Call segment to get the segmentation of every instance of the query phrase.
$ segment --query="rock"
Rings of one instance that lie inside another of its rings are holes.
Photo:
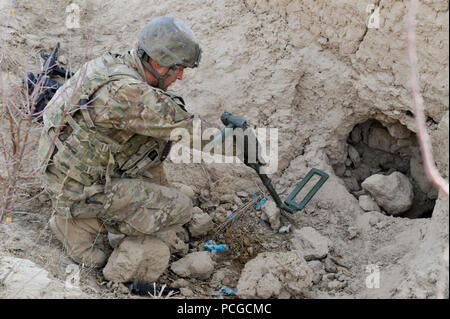
[[[190,186],[175,182],[170,185],[177,189],[181,192],[183,193],[193,200],[195,199],[196,195],[194,191]]]
[[[170,253],[169,247],[165,243],[159,239],[151,236],[131,237],[127,236],[113,252],[103,270],[103,274],[107,280],[115,282],[129,282],[133,281],[150,283],[155,282],[166,269],[169,263]]]
[[[277,296],[281,293],[282,285],[277,277],[275,277],[273,273],[269,272],[260,279],[257,286],[256,287],[256,294],[259,298],[266,299],[267,299],[273,296]]]
[[[194,252],[187,255],[181,259],[175,262],[171,266],[171,270],[181,277],[190,277],[202,280],[207,280],[211,275],[214,269],[214,263],[211,258],[208,252]]]
[[[340,163],[336,165],[335,164],[334,169],[336,176],[343,176],[345,172],[346,168],[345,164],[344,163]]]
[[[219,200],[221,204],[222,203],[230,203],[234,202],[234,198],[233,194],[225,194],[221,196]]]
[[[175,225],[177,226],[172,226],[164,230],[160,231],[156,233],[157,238],[161,240],[169,247],[171,254],[179,254],[183,256],[187,254],[190,246],[186,243],[189,239],[189,236],[186,230],[180,225]]]
[[[352,162],[350,158],[348,158],[345,160],[345,164],[348,168],[352,163]]]
[[[390,135],[395,138],[399,139],[403,139],[407,138],[411,135],[411,131],[409,130],[404,126],[397,122],[396,123],[389,125],[387,125],[387,129]]]
[[[207,234],[213,227],[214,225],[213,221],[210,215],[204,212],[199,208],[195,207],[193,210],[192,220],[190,222],[188,228],[190,232],[193,237],[196,237]]]
[[[181,295],[185,296],[186,297],[192,297],[194,294],[192,290],[189,288],[184,287],[180,288],[180,291]]]
[[[68,272],[66,275],[66,282],[63,282],[51,277],[51,276],[46,270],[29,260],[8,256],[4,256],[0,255],[0,276],[2,284],[0,291],[0,297],[3,299],[18,299],[55,298],[59,299],[64,298],[89,298],[89,296],[82,292],[76,281],[77,273],[79,277],[79,269],[77,265],[73,264],[74,268],[67,268]]]
[[[68,61],[67,57],[65,55],[61,55],[57,57],[58,64],[59,63],[63,65],[67,65]]]
[[[412,185],[408,178],[403,174],[399,172],[394,172],[388,176],[377,174],[371,176],[362,183],[362,187],[371,194],[375,200],[388,214],[397,215],[407,211],[412,205],[414,194]]]
[[[391,147],[394,143],[394,139],[389,133],[386,128],[384,128],[380,123],[379,125],[378,123],[371,126],[368,138],[368,143],[367,143],[369,147],[387,152],[391,152]]]
[[[299,297],[303,296],[312,285],[312,281],[313,273],[300,253],[293,251],[290,252],[278,252],[274,253],[270,252],[262,253],[255,258],[246,263],[237,285],[237,295],[241,298],[276,298],[279,296],[286,296],[285,290],[290,296]]]
[[[188,281],[184,279],[181,278],[175,281],[171,284],[171,287],[176,288],[189,287],[190,285],[189,281]]]
[[[283,226],[277,231],[280,233],[286,233],[290,232],[291,224],[286,225],[288,226]]]
[[[109,243],[112,248],[115,248],[119,245],[120,241],[126,236],[123,234],[116,234],[108,232],[108,239]]]
[[[243,191],[238,191],[240,192],[236,192],[236,195],[241,198],[247,198],[249,196],[248,193],[247,193]]]
[[[357,237],[359,233],[358,229],[355,227],[349,227],[347,231],[348,233],[348,237],[346,237],[350,240],[351,240]]]
[[[338,270],[336,265],[335,264],[330,258],[326,258],[324,262],[324,267],[326,272],[329,273],[337,273]]]
[[[353,163],[355,168],[357,168],[359,167],[361,163],[361,159],[359,154],[357,150],[351,145],[348,145],[348,155],[351,160]]]
[[[214,273],[211,280],[210,284],[212,287],[219,288],[223,285],[229,286],[230,285],[230,281],[229,279],[233,276],[232,271],[226,268],[221,268]]]
[[[373,199],[371,196],[367,195],[361,195],[359,198],[359,206],[365,211],[381,211],[380,207],[378,205]]]
[[[347,177],[343,178],[343,180],[346,186],[349,190],[350,191],[359,191],[361,188],[357,180],[354,176],[350,176],[352,177]],[[345,171],[348,172],[348,171],[349,170]]]
[[[277,207],[275,202],[271,200],[267,200],[267,202],[262,205],[262,210],[261,219],[262,219],[270,224],[272,229],[278,231],[281,225],[280,217],[281,217],[280,209]]]
[[[307,261],[314,259],[321,259],[326,257],[329,251],[331,244],[330,240],[317,232],[314,228],[309,227],[305,227],[298,230],[299,229],[294,230],[294,235],[291,239],[291,243],[294,250],[299,250]]]
[[[327,286],[328,290],[340,290],[346,287],[347,286],[347,282],[342,282],[338,280],[334,280],[330,282],[328,282]]]
[[[357,144],[358,143],[361,141],[361,129],[359,125],[358,125],[353,128],[353,129],[350,136],[353,143]]]
[[[308,262],[308,266],[310,267],[313,272],[313,278],[312,280],[315,285],[319,284],[321,280],[324,273],[324,266],[321,262],[317,260],[313,260]]]

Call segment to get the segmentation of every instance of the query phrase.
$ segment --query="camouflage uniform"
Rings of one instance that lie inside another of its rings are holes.
[[[129,235],[148,235],[172,225],[187,223],[191,217],[192,202],[186,195],[167,186],[162,163],[167,143],[175,142],[179,139],[171,139],[171,132],[176,128],[187,128],[192,134],[193,116],[184,109],[181,98],[147,84],[142,64],[134,49],[123,56],[106,54],[85,64],[57,93],[47,107],[43,116],[44,126],[39,145],[40,162],[44,161],[43,172],[43,184],[53,195],[52,200],[55,213],[59,216],[67,218],[99,218],[109,231]]]

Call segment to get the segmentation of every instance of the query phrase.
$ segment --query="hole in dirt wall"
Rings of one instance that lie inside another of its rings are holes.
[[[340,163],[333,166],[336,175],[342,178],[346,187],[359,201],[361,208],[366,211],[380,211],[386,214],[402,217],[415,218],[427,218],[431,217],[437,196],[437,192],[428,181],[424,171],[419,146],[417,142],[416,135],[398,122],[384,125],[377,120],[371,119],[354,126],[347,139],[347,157],[344,163]]]

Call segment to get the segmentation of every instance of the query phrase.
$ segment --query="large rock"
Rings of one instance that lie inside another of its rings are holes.
[[[190,222],[188,227],[191,234],[194,237],[205,235],[213,228],[214,224],[212,219],[210,215],[204,212],[198,207],[194,207],[192,213],[192,219]]]
[[[274,253],[268,252],[260,254],[246,264],[237,285],[237,295],[242,298],[277,298],[278,296],[287,294],[294,297],[302,297],[312,285],[313,273],[300,253],[292,251],[290,252],[280,252]]]
[[[135,281],[147,283],[155,282],[166,269],[169,263],[170,253],[169,247],[162,240],[149,236],[144,236],[140,237],[125,237],[120,244],[113,252],[103,270],[103,274],[107,280],[115,282],[126,282]]]
[[[321,259],[326,257],[329,251],[331,244],[330,240],[319,233],[312,227],[306,227],[294,230],[294,235],[291,239],[291,245],[293,250],[297,250],[303,255],[305,260]]]
[[[171,266],[171,270],[180,276],[185,277],[190,277],[202,280],[206,280],[209,279],[214,269],[214,263],[210,256],[208,252],[194,252],[173,263]]]
[[[413,187],[407,176],[399,172],[394,172],[387,176],[379,174],[372,175],[365,180],[361,185],[365,190],[369,192],[378,204],[388,213],[392,215],[398,215],[410,209],[414,198]]]

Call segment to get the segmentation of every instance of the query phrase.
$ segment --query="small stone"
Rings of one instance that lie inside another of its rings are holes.
[[[368,195],[361,195],[359,198],[359,206],[365,211],[381,211],[380,207],[378,205],[372,197]]]
[[[360,166],[361,162],[360,156],[357,150],[351,145],[349,145],[348,148],[348,153],[349,157],[353,163],[354,167],[357,168]]]
[[[175,262],[171,266],[171,270],[181,277],[190,277],[202,280],[207,280],[211,275],[214,269],[214,263],[211,258],[208,252],[194,252],[187,255],[181,259]]]
[[[282,226],[279,230],[279,233],[286,233],[290,232],[291,224],[290,224],[286,226]]]
[[[345,282],[341,282],[337,280],[333,280],[335,281],[332,281],[327,284],[327,288],[330,290],[340,290],[346,287],[347,285],[347,283]]]
[[[360,126],[356,125],[353,129],[350,136],[352,141],[356,144],[360,142],[361,140],[361,130]]]
[[[65,55],[62,55],[58,56],[57,60],[59,64],[66,65],[67,65],[67,63],[68,61],[66,56]]]
[[[312,280],[315,285],[319,284],[322,279],[322,277],[324,272],[324,268],[323,263],[317,260],[313,260],[313,261],[308,262],[308,266],[310,267],[313,272],[313,276]]]
[[[268,200],[262,207],[262,211],[261,218],[265,221],[269,222],[271,226],[272,229],[278,231],[280,227],[281,222],[280,219],[281,216],[280,209],[277,207],[275,202],[271,200]]]
[[[359,191],[361,188],[357,180],[354,176],[349,177],[343,178],[343,180],[347,188],[351,191]]]
[[[233,194],[225,194],[221,196],[219,200],[221,204],[222,203],[232,203],[234,201],[234,197]]]
[[[324,264],[325,271],[328,273],[337,273],[338,270],[336,265],[335,264],[330,258],[326,258]]]
[[[247,193],[243,191],[238,191],[240,192],[236,192],[236,195],[241,198],[247,198],[249,196],[248,193]]]
[[[177,280],[172,283],[171,287],[176,288],[181,288],[190,286],[190,283],[186,280],[181,278]]]
[[[186,297],[192,297],[194,294],[192,290],[189,288],[184,287],[180,288],[180,294]]]
[[[193,237],[196,237],[207,234],[213,227],[214,225],[213,221],[210,215],[202,211],[200,208],[196,207],[196,211],[193,211],[192,219],[189,224],[188,228],[190,232]]]
[[[358,229],[355,227],[349,227],[348,230],[348,237],[346,237],[350,240],[354,239],[355,238],[356,238],[359,233]]]
[[[123,234],[115,234],[108,232],[108,239],[109,243],[112,248],[115,248],[119,245],[120,241],[126,236]]]
[[[334,166],[335,175],[336,174],[338,176],[342,176],[345,172],[346,168],[345,164],[341,163],[340,163]]]

